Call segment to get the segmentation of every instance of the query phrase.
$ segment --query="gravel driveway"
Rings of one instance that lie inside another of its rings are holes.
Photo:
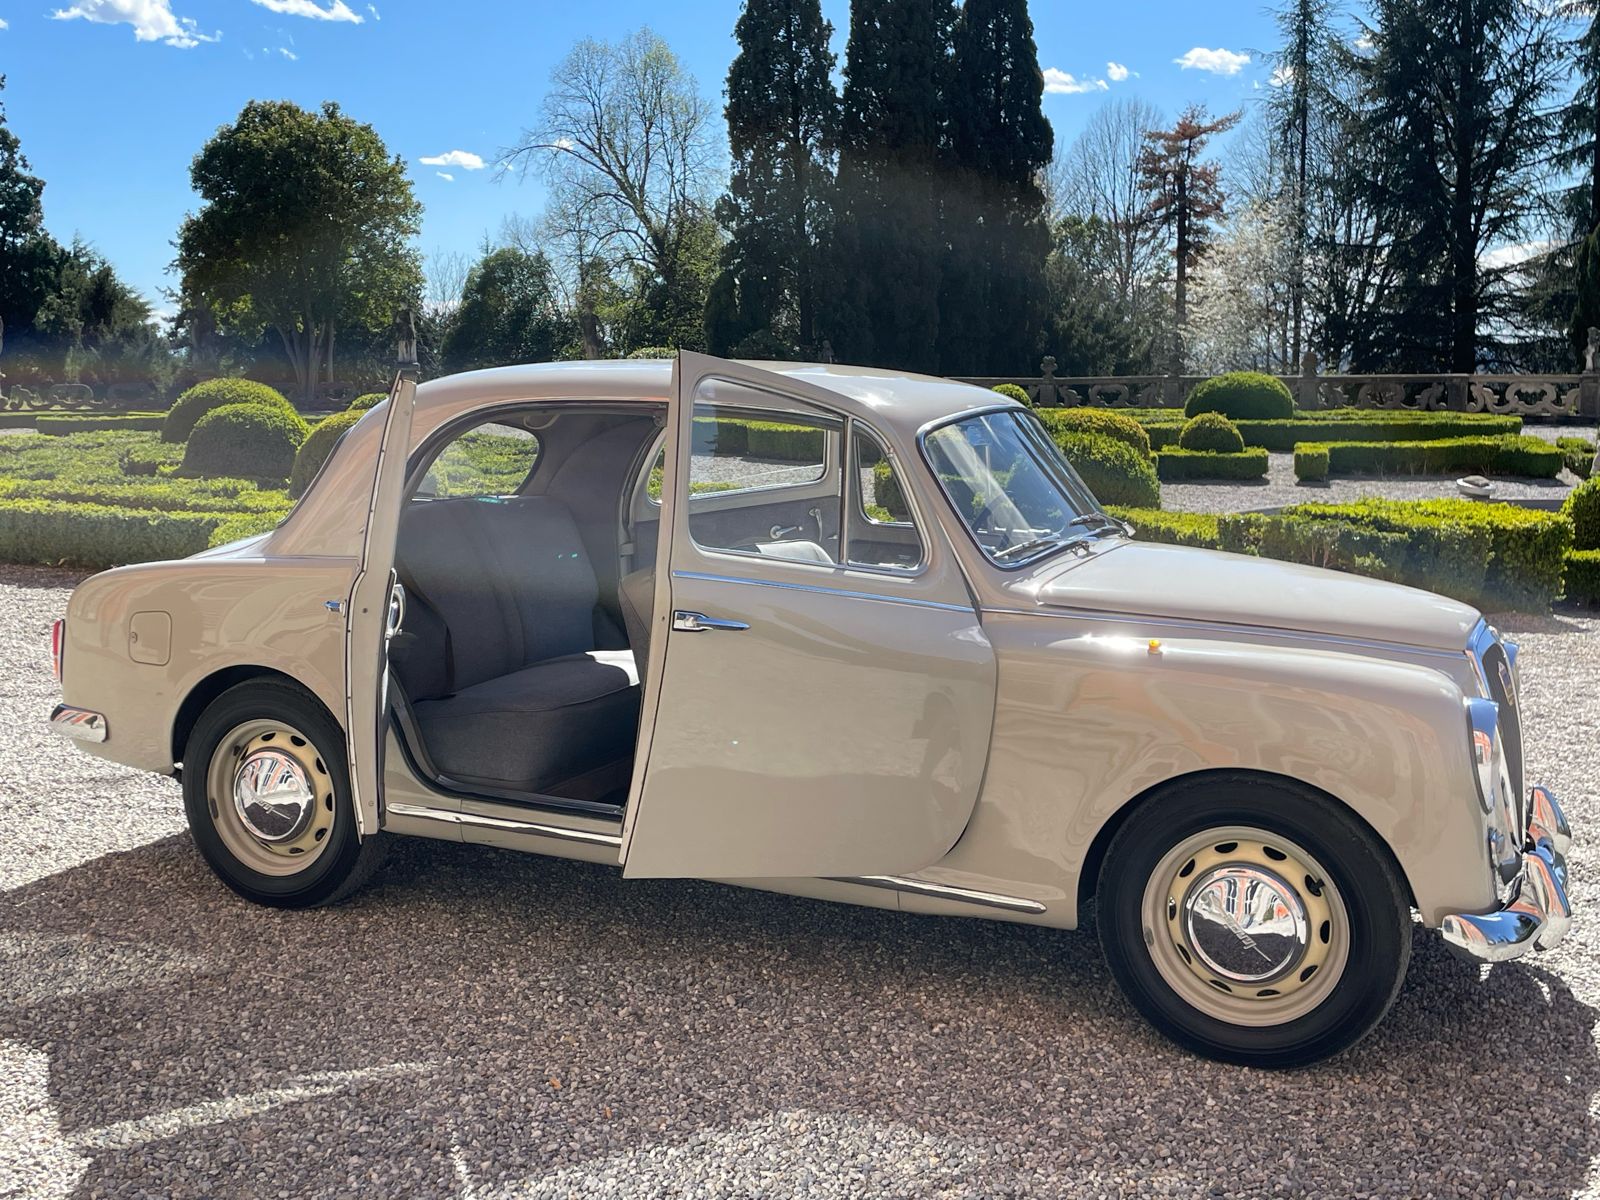
[[[1600,946],[1593,831],[1600,820],[1600,620],[1561,617],[1507,621],[1524,643],[1530,774],[1561,789],[1582,837],[1573,855],[1580,920],[1562,950],[1485,972],[1448,959],[1433,936],[1420,933],[1408,983],[1386,1025],[1343,1059],[1291,1075],[1203,1063],[1166,1045],[1120,1001],[1090,935],[852,909],[693,882],[622,882],[615,871],[432,842],[400,841],[380,882],[340,909],[282,914],[236,901],[204,868],[183,833],[175,785],[104,765],[42,732],[52,695],[45,641],[72,579],[63,573],[0,567],[0,1091],[0,1197],[722,1197],[1370,1195],[1401,1196],[1597,1195]]]

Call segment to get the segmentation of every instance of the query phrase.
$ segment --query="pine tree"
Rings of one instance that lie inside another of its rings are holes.
[[[1147,131],[1139,165],[1140,182],[1148,198],[1145,211],[1146,218],[1167,228],[1173,238],[1175,327],[1180,331],[1188,321],[1188,280],[1209,242],[1215,221],[1225,212],[1225,198],[1220,183],[1220,165],[1203,159],[1212,138],[1233,128],[1241,118],[1239,111],[1210,120],[1203,106],[1188,107],[1171,129]],[[1181,342],[1174,348],[1178,367],[1182,365],[1183,354]]]
[[[728,192],[717,204],[717,218],[730,234],[707,305],[707,340],[713,353],[725,353],[754,333],[775,346],[813,352],[818,340],[816,320],[832,185],[832,157],[838,122],[838,99],[830,77],[836,59],[829,47],[833,26],[822,18],[819,0],[747,0],[734,30],[740,49],[728,72],[726,115],[733,164]]]
[[[1582,239],[1600,223],[1600,5],[1588,0],[1577,0],[1564,6],[1570,14],[1583,20],[1582,32],[1570,43],[1569,52],[1576,81],[1575,93],[1562,111],[1560,130],[1561,152],[1557,159],[1558,166],[1577,175],[1576,183],[1565,198],[1564,208],[1571,222],[1574,239]]]
[[[1468,372],[1503,358],[1501,331],[1516,315],[1513,267],[1486,265],[1485,252],[1525,239],[1542,203],[1543,185],[1557,134],[1558,114],[1547,101],[1568,67],[1548,8],[1521,0],[1376,0],[1366,32],[1373,49],[1347,59],[1362,84],[1362,115],[1354,133],[1376,153],[1367,180],[1379,212],[1378,236],[1393,280],[1374,315],[1373,353],[1357,370],[1444,370]]]
[[[940,196],[946,185],[944,99],[955,10],[950,0],[852,0],[850,32],[846,55],[830,312],[827,324],[833,346],[843,361],[929,371],[938,369],[943,252]]]
[[[954,180],[944,196],[944,229],[949,251],[941,299],[941,368],[946,374],[993,375],[1027,371],[1039,349],[1044,317],[1046,260],[1052,247],[1039,175],[1052,158],[1053,132],[1042,111],[1043,81],[1026,0],[967,0],[955,25],[948,106],[948,141]]]

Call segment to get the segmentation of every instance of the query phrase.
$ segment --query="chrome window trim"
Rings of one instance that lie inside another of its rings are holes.
[[[860,570],[893,577],[914,578],[923,574],[929,568],[930,548],[918,502],[906,482],[907,478],[896,453],[878,430],[869,423],[850,416],[846,424],[842,457],[845,494],[842,498],[842,509],[848,510],[852,492],[861,517],[871,525],[887,528],[910,529],[916,536],[919,548],[919,558],[915,566],[907,568],[886,567],[855,563],[849,560],[849,516],[843,516],[841,520],[840,566],[848,570]],[[877,445],[889,462],[891,470],[901,482],[901,491],[913,518],[907,522],[876,522],[865,512],[865,493],[860,482],[860,470],[855,451],[858,424],[862,427]]]
[[[975,611],[971,606],[922,599],[915,597],[903,597],[786,581],[756,579],[693,571],[672,570],[672,578],[746,585],[833,595],[849,598],[971,614]],[[893,573],[885,573],[892,578],[910,578],[910,576]],[[784,561],[751,556],[767,562]]]
[[[1107,612],[1042,606],[1030,609],[1015,607],[985,606],[981,611],[982,615],[1009,615],[1090,621],[1127,623],[1220,633],[1267,637],[1303,642],[1314,642],[1394,653],[1426,656],[1451,661],[1456,660],[1458,652],[1401,643],[1300,630],[1172,617],[1161,617],[1130,612]]]

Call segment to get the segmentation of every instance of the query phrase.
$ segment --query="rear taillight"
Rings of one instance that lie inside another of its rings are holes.
[[[53,673],[57,682],[61,682],[63,671],[64,650],[65,640],[65,619],[58,619],[53,622],[51,634],[51,648]]]

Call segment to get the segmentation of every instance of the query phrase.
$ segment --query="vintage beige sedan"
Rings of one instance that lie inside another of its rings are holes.
[[[1139,1011],[1184,1046],[1234,1063],[1306,1064],[1352,1045],[1382,1018],[1403,982],[1417,914],[1463,956],[1494,962],[1557,943],[1567,930],[1566,823],[1550,792],[1524,786],[1514,648],[1468,606],[1417,590],[1254,558],[1140,542],[1104,512],[1025,406],[951,381],[839,366],[737,363],[686,353],[673,362],[569,363],[498,369],[415,385],[413,370],[343,438],[305,498],[273,532],[186,560],[122,567],[82,583],[56,636],[64,698],[52,724],[93,754],[180,778],[195,844],[226,885],[253,901],[292,908],[341,900],[371,875],[388,835],[436,837],[616,865],[624,877],[693,877],[912,912],[1076,927],[1090,905],[1113,973]]]

